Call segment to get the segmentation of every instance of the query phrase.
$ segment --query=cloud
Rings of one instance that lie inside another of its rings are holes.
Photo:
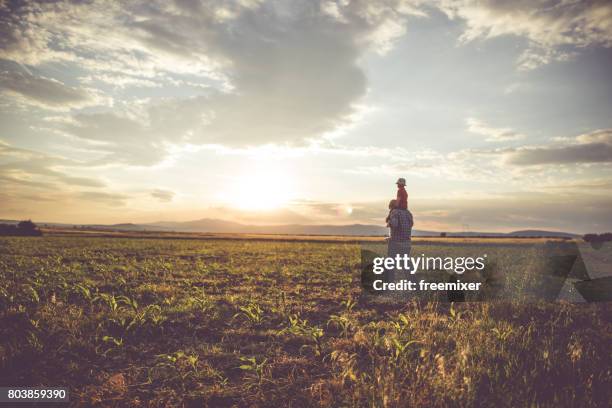
[[[110,163],[120,163],[142,165],[151,165],[160,161],[164,156],[161,136],[155,130],[151,130],[147,125],[135,119],[117,115],[118,114],[110,113],[75,114],[72,120],[60,125],[60,129],[69,134],[94,143],[90,148],[106,154],[103,158],[94,164],[104,165]]]
[[[103,100],[95,91],[71,87],[57,80],[40,76],[36,76],[26,72],[6,71],[0,72],[0,89],[4,94],[17,98],[24,103],[50,109],[65,110],[71,108],[80,108],[93,105],[98,105],[104,102]]]
[[[77,198],[89,201],[93,201],[97,203],[101,203],[113,206],[121,206],[125,205],[125,201],[129,198],[128,196],[123,194],[113,193],[94,191],[84,191],[76,193]]]
[[[26,21],[28,15],[34,15],[37,5],[26,2],[10,2],[4,1],[0,3],[0,58],[17,61],[24,63],[35,63],[40,62],[39,55],[46,55],[45,51],[47,42],[51,41],[50,34],[45,30],[36,29],[36,26]]]
[[[61,157],[38,152],[26,149],[17,148],[0,141],[0,176],[5,182],[10,184],[49,189],[57,188],[59,183],[64,186],[91,187],[104,187],[105,183],[98,179],[86,177],[76,176],[63,169],[83,167],[83,163],[78,162]]]
[[[167,159],[170,146],[212,144],[236,147],[247,147],[275,144],[285,146],[304,146],[358,120],[355,114],[367,91],[368,83],[360,62],[367,52],[387,53],[404,33],[408,17],[423,17],[428,7],[417,1],[386,0],[378,2],[280,1],[201,2],[193,1],[111,3],[94,0],[86,3],[65,1],[43,2],[4,2],[0,7],[3,38],[0,42],[0,58],[43,69],[53,63],[60,63],[89,86],[112,86],[123,93],[130,89],[146,87],[167,96],[167,88],[182,84],[198,84],[196,94],[158,97],[151,100],[125,100],[96,113],[76,113],[69,124],[54,123],[55,129],[95,143],[105,156],[101,163],[152,165]],[[542,49],[556,59],[561,46],[610,45],[607,4],[597,2],[582,6],[564,4],[548,8],[525,1],[510,5],[494,1],[482,3],[441,1],[435,4],[452,18],[462,19],[467,23],[462,41],[512,34],[530,39],[529,52],[540,55]],[[0,85],[23,101],[54,109],[77,108],[101,103],[97,92],[91,89],[71,87],[54,78],[7,71]],[[470,130],[485,136],[488,141],[516,140],[524,136],[507,128],[493,128],[475,119],[469,119]]]
[[[175,195],[176,194],[172,191],[160,189],[156,189],[151,192],[151,196],[161,202],[171,202],[173,199]]]
[[[584,1],[562,1],[558,2],[521,0],[517,1],[493,0],[484,1],[466,0],[459,1],[451,0],[440,0],[437,6],[451,18],[457,18],[465,21],[466,28],[460,40],[468,42],[481,38],[487,39],[507,35],[512,35],[525,38],[529,41],[528,47],[518,60],[519,68],[526,70],[533,69],[553,61],[571,58],[576,49],[589,46],[612,47],[612,3],[606,0]]]
[[[610,179],[596,179],[580,180],[572,181],[561,184],[552,184],[544,185],[543,188],[553,190],[579,191],[584,190],[595,190],[597,191],[612,190],[612,178]]]
[[[298,210],[303,213],[308,214],[311,218],[333,223],[342,222],[350,222],[355,215],[361,208],[360,206],[349,202],[339,203],[310,200],[301,199],[292,201],[291,206],[293,209]]]
[[[576,139],[577,142],[582,144],[597,143],[612,144],[612,129],[601,129],[588,133],[577,136]]]
[[[404,152],[399,149],[397,154],[390,153],[383,163],[376,163],[365,165],[358,165],[346,171],[349,173],[363,175],[385,175],[391,178],[397,178],[400,174],[418,179],[430,178],[439,178],[448,181],[490,182],[502,180],[509,176],[508,172],[491,159],[493,155],[489,150],[484,151],[465,149],[447,153],[427,149]],[[408,182],[412,182],[409,177]]]
[[[34,218],[44,221],[52,221],[59,218],[71,222],[77,219],[83,221],[90,220],[113,208],[125,206],[130,196],[108,190],[107,183],[97,178],[87,177],[80,174],[83,169],[87,168],[88,164],[63,157],[15,147],[0,141],[0,181],[2,188],[0,195],[0,212],[3,217],[11,218]]]
[[[62,132],[90,143],[88,149],[102,153],[103,157],[90,164],[95,165],[120,164],[142,166],[151,166],[159,163],[169,156],[169,151],[173,145],[180,145],[193,141],[194,132],[206,125],[207,120],[200,111],[201,97],[165,100],[159,103],[137,108],[120,114],[113,112],[91,113],[78,113],[73,115],[70,120],[57,123],[58,129]]]
[[[8,190],[0,192],[0,217],[7,219],[32,219],[36,222],[45,222],[92,223],[103,222],[111,214],[115,216],[115,220],[124,220],[127,209],[126,205],[129,197],[125,195],[104,192],[84,191],[64,191],[52,189],[48,190],[33,190],[13,189],[9,186]],[[135,216],[137,212],[133,211],[130,215]],[[102,219],[101,214],[105,214]]]
[[[595,169],[601,173],[602,167],[612,162],[612,129],[601,129],[568,138],[554,138],[552,143],[548,144],[510,148],[484,149],[463,149],[447,153],[432,150],[406,151],[394,155],[391,149],[388,153],[383,149],[379,150],[384,163],[355,166],[347,171],[355,174],[378,175],[384,174],[395,177],[399,174],[411,175],[418,178],[429,177],[443,177],[448,180],[460,180],[474,182],[502,183],[518,185],[540,185],[544,176],[559,179],[558,166],[579,165],[600,165]],[[477,128],[478,132],[496,137],[490,141],[496,141],[515,133],[508,129],[493,129],[471,120],[470,127]],[[354,149],[354,153],[358,151],[368,149]]]
[[[509,128],[494,128],[475,118],[468,118],[466,121],[468,131],[477,134],[485,136],[485,141],[494,142],[517,140],[525,138],[526,136]]]
[[[601,163],[608,163],[612,162],[612,129],[604,129],[577,136],[572,142],[561,145],[525,147],[516,149],[505,150],[501,152],[507,164],[523,166],[531,165],[560,164]]]
[[[426,229],[428,225],[440,227],[444,225],[450,230],[457,231],[468,229],[475,231],[489,231],[531,229],[549,229],[580,233],[609,231],[612,227],[612,222],[609,216],[612,200],[608,194],[597,194],[566,192],[557,192],[515,191],[517,192],[493,193],[480,197],[472,197],[467,191],[464,197],[442,198],[420,198],[412,209],[415,217],[415,229]],[[432,209],[439,212],[431,213]]]
[[[167,145],[188,142],[195,144],[212,143],[235,146],[253,146],[271,143],[301,145],[354,121],[358,102],[366,95],[367,79],[358,62],[367,51],[386,53],[404,32],[407,16],[424,14],[409,3],[397,0],[382,1],[320,2],[307,1],[283,2],[201,2],[190,1],[131,3],[111,3],[95,0],[87,3],[57,2],[4,3],[0,11],[5,36],[0,45],[0,57],[22,64],[38,66],[55,62],[84,71],[83,80],[91,84],[94,77],[110,83],[120,74],[117,87],[150,86],[157,81],[166,85],[188,73],[197,82],[210,84],[198,97],[159,99],[147,106],[138,120],[115,111],[75,117],[80,126],[63,130],[82,138],[107,142],[108,160],[115,156],[118,162],[149,165],[164,159]],[[83,103],[85,95],[50,78],[39,78],[33,86],[20,88],[20,95],[50,107],[62,102]]]
[[[98,82],[106,84],[119,89],[124,89],[132,87],[147,88],[158,88],[162,86],[162,81],[154,81],[150,79],[140,78],[136,76],[128,75],[124,75],[117,73],[101,73],[97,74],[92,74],[79,78],[81,82],[94,85]]]

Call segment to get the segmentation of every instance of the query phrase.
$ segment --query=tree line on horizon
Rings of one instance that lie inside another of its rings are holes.
[[[25,220],[15,224],[0,224],[0,235],[11,236],[41,236],[42,232],[35,223],[30,220]]]
[[[24,220],[14,224],[5,224],[7,223],[0,224],[0,236],[42,236],[43,234],[37,225],[32,220]],[[612,241],[612,232],[607,232],[602,234],[590,233],[583,235],[583,240],[592,244],[600,244],[606,242]],[[448,236],[446,232],[441,232],[439,237],[446,237]],[[78,226],[74,224],[73,228],[78,228]]]

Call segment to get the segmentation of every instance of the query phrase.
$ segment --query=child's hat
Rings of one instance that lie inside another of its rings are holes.
[[[403,178],[399,178],[396,183],[398,185],[400,185],[405,186],[406,184],[406,180]]]

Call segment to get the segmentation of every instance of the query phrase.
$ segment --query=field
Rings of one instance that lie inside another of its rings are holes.
[[[360,245],[354,242],[309,242],[305,240],[201,239],[165,239],[82,236],[0,237],[0,385],[67,386],[73,406],[364,406],[383,407],[406,406],[609,406],[612,395],[610,303],[578,304],[517,300],[496,302],[446,303],[415,300],[402,304],[375,302],[362,295],[360,284]],[[542,244],[536,240],[528,244],[513,242],[486,244],[489,257],[517,288],[540,268]],[[473,242],[439,242],[415,242],[414,250],[428,254],[483,250]]]

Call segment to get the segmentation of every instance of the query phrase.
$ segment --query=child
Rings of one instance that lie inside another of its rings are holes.
[[[405,188],[406,184],[406,180],[403,178],[399,178],[396,183],[398,188],[396,201],[397,199],[397,208],[400,209],[407,210],[408,208],[408,196],[407,192]]]
[[[391,226],[389,222],[394,210],[401,211],[406,211],[408,218],[407,222],[410,233],[414,223],[412,213],[408,209],[408,195],[406,189],[405,190],[406,180],[403,178],[399,178],[396,183],[398,188],[397,194],[397,198],[395,200],[391,200],[389,204],[389,213],[386,219],[387,226],[390,227]]]

